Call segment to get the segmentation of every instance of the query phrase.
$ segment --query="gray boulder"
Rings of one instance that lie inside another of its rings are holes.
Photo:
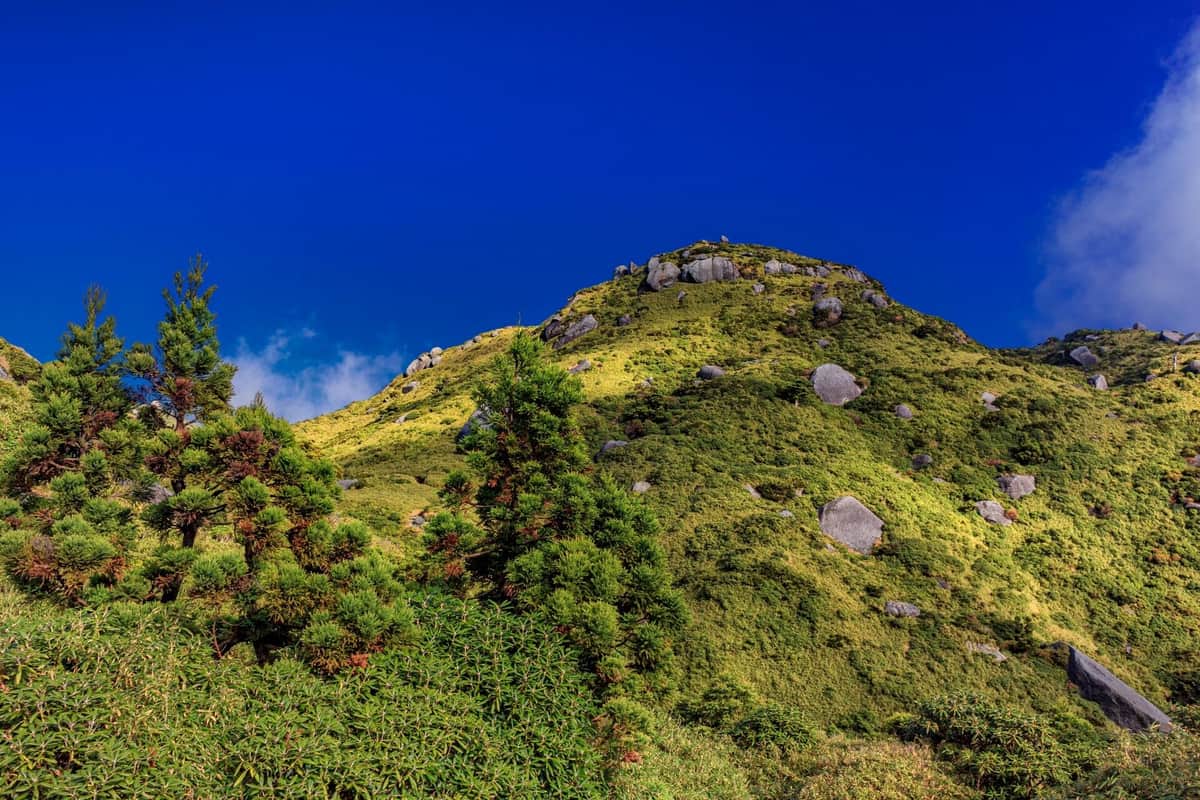
[[[621,264],[614,268],[613,275],[614,279],[625,277],[630,274],[630,268],[623,264]]]
[[[891,304],[886,297],[881,293],[869,289],[863,291],[861,295],[862,299],[870,303],[877,308],[882,309],[887,307]]]
[[[698,372],[698,377],[702,380],[712,380],[725,375],[725,371],[720,367],[713,365],[703,365]]]
[[[492,426],[490,420],[490,411],[486,408],[480,408],[475,410],[461,428],[456,437],[456,441],[461,441],[477,430],[490,430]]]
[[[705,283],[713,281],[728,281],[741,279],[740,272],[729,258],[717,256],[712,256],[691,261],[684,266],[681,275],[681,280],[694,283]]]
[[[411,517],[410,524],[414,527],[423,527],[426,523],[426,519],[423,514],[418,514]]]
[[[839,298],[831,296],[829,297],[822,297],[814,302],[813,309],[814,320],[820,325],[833,325],[841,320],[843,312],[843,307]]]
[[[604,455],[614,450],[625,447],[629,444],[628,441],[620,440],[609,440],[602,445],[599,451],[598,456]]]
[[[822,532],[860,554],[869,554],[880,540],[883,521],[853,496],[843,496],[831,501],[820,509],[819,520]]]
[[[1069,646],[1067,672],[1069,680],[1077,686],[1082,697],[1098,704],[1106,716],[1117,725],[1127,730],[1138,732],[1147,730],[1156,725],[1161,732],[1170,732],[1173,727],[1172,721],[1162,711],[1100,664],[1075,648]]]
[[[652,487],[650,483],[646,481],[637,481],[632,486],[632,492],[638,494],[643,494],[649,491]]]
[[[885,613],[891,616],[896,617],[914,618],[921,616],[921,609],[917,606],[908,602],[896,601],[886,601],[884,608]]]
[[[811,379],[814,390],[820,399],[827,404],[841,406],[861,395],[863,390],[856,383],[853,375],[838,365],[830,362],[819,366],[813,371]]]
[[[1100,359],[1086,346],[1079,346],[1070,351],[1070,358],[1082,366],[1086,369],[1092,369],[1099,365]]]
[[[752,290],[755,295],[762,294],[765,290],[765,286],[761,283],[756,283],[752,285]]]
[[[1015,501],[1034,492],[1036,488],[1036,481],[1033,475],[1012,474],[1000,476],[997,480],[999,489]]]
[[[679,290],[676,297],[677,303],[682,303],[686,296],[687,296],[687,292],[684,290]]]
[[[1135,322],[1132,326],[1132,330],[1139,331],[1144,331],[1148,330],[1147,326],[1140,322]]]
[[[852,267],[848,267],[843,270],[843,273],[852,280],[861,283],[865,283],[869,282],[869,278],[862,272],[856,268]]]
[[[997,663],[1001,663],[1007,660],[1007,656],[995,645],[987,643],[971,642],[966,642],[966,648],[970,653],[987,656]]]
[[[1184,337],[1184,333],[1174,330],[1167,329],[1160,332],[1160,339],[1167,342],[1175,344],[1180,344]]]
[[[818,340],[817,345],[819,347],[822,349],[829,347],[832,343],[830,340],[823,338]]]
[[[786,519],[791,519],[795,516],[793,512],[787,509],[783,509],[778,512],[780,517]]]
[[[11,381],[12,379],[10,375],[6,369],[0,364],[0,381]]]
[[[1180,345],[1191,345],[1200,342],[1200,332],[1195,332],[1187,335],[1180,341]]]
[[[720,241],[723,243],[727,243],[731,240],[725,235],[723,233],[720,237]]]
[[[437,366],[441,361],[440,352],[440,348],[436,348],[438,353],[429,352],[423,353],[411,362],[407,367],[404,373],[405,377],[410,377],[417,372]]]
[[[894,414],[901,419],[905,420],[909,420],[913,418],[913,413],[909,406],[905,404],[900,404],[894,407]]]
[[[1011,520],[1006,516],[1004,507],[1000,503],[990,500],[976,502],[975,507],[980,516],[986,521],[992,524],[1006,526],[1011,524]]]
[[[987,412],[996,412],[1000,410],[995,404],[997,396],[990,392],[985,391],[981,394],[980,398]]]
[[[932,465],[933,461],[932,455],[924,454],[917,454],[912,460],[912,465],[916,470],[924,469]]]
[[[421,382],[418,380],[414,380],[406,383],[402,386],[402,393],[407,394],[415,390],[421,386]]]
[[[553,341],[552,346],[555,349],[559,349],[576,340],[586,334],[594,330],[598,327],[598,322],[593,315],[589,314],[568,327]]]
[[[440,347],[434,347],[428,352],[432,357],[436,357],[440,356],[444,353],[444,349]]]
[[[349,490],[358,487],[359,483],[358,479],[343,479],[337,481],[337,485],[344,490]]]
[[[1106,377],[1102,374],[1091,375],[1087,380],[1090,386],[1098,390],[1107,390],[1109,387]]]
[[[566,328],[566,322],[561,316],[554,316],[544,327],[541,334],[541,339],[547,342],[560,335]]]
[[[1183,368],[1183,372],[1194,373],[1200,373],[1200,360],[1192,359]]]
[[[569,374],[578,374],[591,369],[593,364],[587,359],[583,359],[568,369]]]
[[[797,266],[786,262],[781,262],[776,259],[770,259],[764,266],[764,274],[771,275],[783,274],[788,275],[796,274],[798,270]]]
[[[618,326],[622,327],[630,325],[633,321],[631,315],[625,314],[618,318],[617,323]]]
[[[680,277],[680,268],[672,262],[662,262],[656,257],[651,259],[647,266],[643,287],[651,291],[659,291],[676,283]]]

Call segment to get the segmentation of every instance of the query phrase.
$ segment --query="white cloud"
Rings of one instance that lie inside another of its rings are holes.
[[[1036,294],[1046,333],[1061,333],[1073,328],[1126,326],[1138,319],[1153,327],[1200,329],[1200,72],[1200,26],[1195,25],[1168,63],[1168,79],[1144,121],[1141,142],[1127,151],[1117,154],[1102,168],[1086,176],[1078,191],[1061,204],[1050,243],[1048,272]]]
[[[239,341],[237,355],[231,360],[238,367],[234,380],[235,404],[250,403],[257,392],[261,392],[269,410],[291,421],[308,419],[343,407],[349,403],[369,397],[385,385],[402,368],[403,360],[399,353],[372,356],[343,350],[332,363],[312,364],[296,369],[288,369],[289,345],[294,339],[313,339],[318,335],[311,328],[303,328],[293,333],[282,330],[276,331],[262,348],[257,350],[250,348],[245,340]]]

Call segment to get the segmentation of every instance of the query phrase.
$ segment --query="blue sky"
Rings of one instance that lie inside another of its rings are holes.
[[[106,4],[0,4],[0,334],[46,359],[89,282],[101,282],[126,337],[148,339],[162,307],[158,291],[198,248],[210,258],[225,349],[242,365],[242,390],[259,383],[274,405],[295,419],[335,407],[375,390],[416,353],[499,325],[543,320],[576,289],[607,278],[613,265],[721,234],[857,264],[910,306],[952,319],[988,345],[1020,345],[1082,325],[1147,324],[1200,328],[1200,49],[1193,3],[860,3],[516,4]]]

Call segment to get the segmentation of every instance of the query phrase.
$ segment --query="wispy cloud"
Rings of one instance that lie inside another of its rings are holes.
[[[335,359],[327,363],[296,365],[290,363],[290,345],[299,340],[309,340],[317,337],[317,333],[308,327],[293,331],[277,330],[261,348],[253,348],[244,340],[240,341],[233,362],[237,367],[234,385],[236,404],[249,403],[258,391],[262,393],[268,407],[275,413],[291,421],[308,419],[340,408],[354,401],[367,398],[385,385],[404,366],[401,354],[369,355],[348,351],[340,351]]]
[[[1037,300],[1044,328],[1038,333],[1063,332],[1072,328],[1128,325],[1137,319],[1155,327],[1200,328],[1200,164],[1200,22],[1187,35],[1168,64],[1167,82],[1144,120],[1141,141],[1129,150],[1115,155],[1104,167],[1086,176],[1080,188],[1061,204],[1051,236],[1048,273],[1038,289]]]

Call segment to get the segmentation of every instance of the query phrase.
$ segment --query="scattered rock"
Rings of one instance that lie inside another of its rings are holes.
[[[869,289],[863,291],[861,296],[863,300],[867,301],[877,308],[882,309],[887,307],[891,304],[884,295],[874,290]]]
[[[13,381],[8,371],[2,366],[0,366],[0,381]]]
[[[1172,731],[1173,724],[1169,717],[1148,700],[1114,675],[1105,667],[1073,647],[1069,647],[1067,671],[1069,680],[1077,686],[1083,698],[1097,703],[1108,718],[1123,729],[1137,732],[1144,731],[1156,725],[1162,733]]]
[[[592,365],[591,360],[583,359],[568,369],[569,374],[578,374],[591,369]]]
[[[571,325],[554,339],[552,346],[555,349],[559,349],[576,340],[586,334],[594,330],[598,327],[598,322],[593,315],[589,314]]]
[[[1006,526],[1011,524],[1011,520],[1006,516],[1004,507],[1000,503],[990,500],[976,502],[975,506],[976,510],[983,519],[992,524]]]
[[[933,461],[932,455],[924,454],[917,454],[912,460],[912,464],[915,469],[924,469],[932,465]]]
[[[836,324],[841,320],[843,312],[843,307],[839,298],[830,296],[832,297],[822,297],[815,302],[813,306],[814,319],[817,324],[828,326]]]
[[[729,258],[718,256],[711,256],[692,261],[684,266],[680,277],[683,281],[695,283],[705,283],[713,281],[725,281],[736,280],[740,278],[740,272]]]
[[[678,303],[682,303],[686,296],[687,296],[687,292],[684,290],[680,290],[677,294],[676,299]]]
[[[838,365],[830,363],[818,366],[812,373],[811,380],[815,391],[822,401],[828,404],[840,406],[856,398],[862,394],[862,390],[857,384],[853,375]]]
[[[762,496],[754,486],[750,484],[745,484],[744,487],[748,492],[752,498],[757,499],[762,499]]]
[[[1081,346],[1069,351],[1070,358],[1082,366],[1086,369],[1091,369],[1095,367],[1100,363],[1100,359],[1086,346]]]
[[[997,480],[999,489],[1015,501],[1035,491],[1036,487],[1035,477],[1031,475],[1012,474],[1000,476]]]
[[[415,390],[421,386],[421,382],[418,380],[414,380],[406,383],[402,386],[402,393],[407,394]]]
[[[393,424],[404,424],[407,420],[407,414],[405,414],[395,419]]]
[[[853,496],[843,496],[831,501],[821,508],[819,514],[820,527],[825,534],[861,554],[869,554],[880,540],[883,521]]]
[[[823,338],[818,340],[817,345],[819,348],[824,349],[828,347],[832,344],[830,340]]]
[[[1183,368],[1183,372],[1194,373],[1200,373],[1200,360],[1192,359]]]
[[[698,377],[702,380],[711,380],[725,375],[725,371],[720,367],[713,365],[703,365],[698,372]]]
[[[797,273],[798,269],[795,265],[788,263],[779,261],[775,259],[770,259],[764,266],[764,271],[766,275],[786,274],[788,275]]]
[[[863,283],[868,283],[869,279],[865,274],[856,268],[852,267],[848,267],[843,270],[843,274],[847,277],[856,282]]]
[[[647,266],[646,275],[642,287],[651,291],[659,291],[674,284],[679,280],[680,274],[679,267],[672,262],[662,262],[657,257],[650,259]]]
[[[442,355],[444,352],[443,348],[439,347],[433,347],[429,352],[432,357],[436,357]]]
[[[344,490],[349,490],[358,487],[359,483],[358,479],[343,479],[337,481],[337,485]]]
[[[790,519],[794,518],[794,513],[787,509],[783,509],[778,512],[781,518]]]
[[[410,521],[410,524],[414,527],[422,527],[426,524],[426,520],[424,516],[420,514],[416,514]]]
[[[1106,377],[1102,374],[1098,374],[1091,376],[1087,379],[1090,386],[1098,390],[1107,390],[1109,387]]]
[[[638,494],[643,494],[649,491],[652,487],[650,483],[646,481],[637,481],[632,486],[632,492]]]
[[[752,285],[752,290],[755,295],[762,294],[765,290],[765,286],[761,283],[756,283]]]
[[[966,647],[968,651],[974,654],[985,655],[990,657],[997,663],[1001,663],[1007,660],[1007,656],[996,646],[988,643],[971,642],[967,642]]]
[[[1137,331],[1144,331],[1148,330],[1147,326],[1140,322],[1135,322],[1132,326],[1132,330]]]
[[[628,441],[620,440],[609,440],[602,445],[599,451],[598,456],[604,455],[614,450],[625,447],[629,444]]]
[[[908,602],[896,601],[886,601],[884,608],[885,613],[894,617],[899,617],[914,618],[921,616],[921,609],[917,606]]]
[[[1189,345],[1194,344],[1200,342],[1200,332],[1188,334],[1181,340],[1180,345]]]
[[[618,318],[617,325],[622,327],[630,325],[633,321],[631,315],[625,314]]]
[[[1184,337],[1184,333],[1174,330],[1162,330],[1160,333],[1160,339],[1167,342],[1175,344],[1180,344]]]
[[[724,234],[720,236],[720,241],[723,243],[727,243],[730,241],[728,237]]]
[[[913,411],[905,404],[900,404],[895,406],[894,411],[895,415],[900,418],[905,420],[909,420],[913,418]]]
[[[461,441],[476,430],[488,430],[492,427],[489,417],[489,410],[485,408],[480,408],[475,410],[461,428],[456,437],[456,441]]]
[[[1144,382],[1148,383],[1158,379],[1158,375],[1154,373],[1147,373],[1144,379]]]
[[[614,279],[628,276],[630,273],[630,268],[623,264],[614,268],[613,275]]]
[[[441,348],[434,348],[437,352],[430,351],[422,354],[415,359],[409,364],[404,373],[405,377],[409,377],[417,372],[437,366],[441,361]]]
[[[984,391],[980,397],[986,411],[991,412],[996,412],[1000,410],[995,404],[995,402],[998,398],[993,393]]]

